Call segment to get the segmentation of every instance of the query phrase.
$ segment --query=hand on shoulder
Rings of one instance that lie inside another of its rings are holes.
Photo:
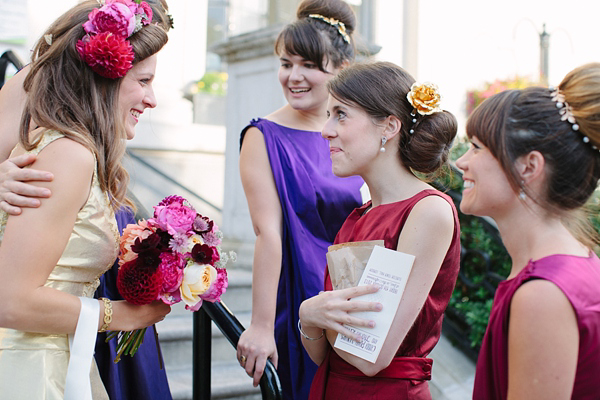
[[[68,207],[76,211],[84,205],[88,197],[96,162],[93,154],[87,147],[69,138],[59,138],[45,146],[39,153],[36,159],[31,165],[33,169],[50,172],[54,177],[53,181],[43,182],[39,181],[31,182],[32,185],[49,189],[53,195],[44,201],[44,205],[59,205],[59,208]]]

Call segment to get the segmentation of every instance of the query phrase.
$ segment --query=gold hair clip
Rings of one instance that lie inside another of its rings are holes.
[[[329,18],[319,14],[311,14],[307,17],[321,20],[329,24],[338,30],[339,34],[341,35],[343,39],[346,43],[350,43],[350,38],[346,31],[346,28],[344,23],[338,20],[333,18]]]

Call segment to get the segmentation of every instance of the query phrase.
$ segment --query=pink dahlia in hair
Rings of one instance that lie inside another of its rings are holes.
[[[136,14],[141,14],[141,13],[145,14],[145,19],[142,15],[142,17],[141,21],[142,25],[147,25],[152,21],[153,13],[152,9],[147,2],[141,2],[138,6],[138,8]]]
[[[157,299],[162,285],[162,274],[160,270],[155,268],[151,268],[143,264],[140,259],[136,259],[125,263],[119,268],[119,272],[117,276],[117,287],[119,292],[124,299],[133,304],[140,305],[148,304]]]
[[[95,9],[88,15],[88,21],[82,25],[86,32],[96,34],[106,32],[111,32],[124,38],[128,38],[133,33],[136,26],[136,19],[133,11],[127,5],[120,3],[111,3],[103,6],[99,9]]]
[[[112,79],[123,77],[132,67],[134,56],[133,48],[129,42],[122,37],[111,32],[103,32],[96,35],[87,35],[77,43],[77,49],[83,61],[91,67],[93,71],[104,77]]]
[[[204,300],[211,302],[221,301],[220,297],[226,290],[228,286],[227,272],[225,268],[216,268],[217,272],[217,278],[210,287],[201,297]]]

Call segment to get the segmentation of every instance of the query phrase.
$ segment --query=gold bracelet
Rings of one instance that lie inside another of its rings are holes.
[[[107,331],[111,322],[112,322],[112,318],[113,312],[111,300],[106,298],[100,298],[100,300],[102,300],[104,304],[104,313],[103,324],[98,332],[102,333]]]
[[[313,341],[321,339],[324,335],[325,333],[325,329],[323,329],[321,334],[319,337],[315,338],[309,337],[302,329],[300,319],[298,321],[298,329],[303,338]]]

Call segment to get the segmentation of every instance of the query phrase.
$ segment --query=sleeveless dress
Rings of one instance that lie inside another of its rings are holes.
[[[46,281],[45,286],[69,293],[75,296],[92,297],[99,284],[99,278],[113,263],[118,253],[118,233],[114,214],[111,207],[107,193],[100,188],[95,167],[89,196],[85,204],[78,213],[71,235],[60,259]],[[26,332],[0,327],[0,397],[8,399],[32,399],[55,400],[63,399],[67,368],[70,356],[68,338],[66,334],[46,334]],[[92,362],[91,378],[94,400],[108,398],[94,362]],[[60,133],[53,131],[47,131],[39,145],[31,153],[39,153],[46,145],[64,136]],[[5,212],[0,212],[0,240],[3,235],[8,217]]]
[[[500,283],[496,291],[488,325],[481,347],[476,368],[473,399],[478,400],[503,400],[507,398],[508,380],[508,335],[510,306],[513,295],[522,284],[533,279],[545,279],[555,284],[565,295],[575,311],[579,332],[579,348],[575,379],[572,395],[572,399],[589,400],[600,398],[600,386],[598,382],[600,375],[600,260],[592,252],[589,257],[581,257],[566,255],[552,255],[529,263],[516,277]]]
[[[338,233],[334,243],[366,241],[383,239],[386,248],[396,250],[400,234],[411,211],[417,202],[428,196],[440,196],[451,205],[454,216],[454,231],[450,246],[424,305],[389,366],[373,377],[369,377],[340,357],[330,346],[325,359],[320,365],[312,385],[309,399],[314,400],[329,399],[333,400],[344,399],[395,400],[406,399],[415,400],[432,398],[426,381],[431,379],[431,375],[433,360],[426,357],[437,343],[441,334],[443,315],[452,294],[459,271],[460,255],[460,232],[457,212],[451,199],[446,195],[436,190],[430,189],[419,192],[410,198],[398,202],[381,205],[364,214],[370,207],[370,202],[352,212]],[[328,270],[325,271],[325,290],[333,290]]]
[[[165,369],[160,369],[159,356],[162,357],[157,348],[154,335],[154,326],[148,326],[143,342],[134,357],[124,356],[118,363],[114,364],[117,340],[105,341],[107,333],[98,333],[95,350],[95,358],[102,380],[111,400],[126,400],[133,399],[156,400],[171,400],[172,398]],[[94,297],[104,297],[114,300],[123,300],[118,291],[116,285],[118,270],[118,262],[115,262],[112,268],[100,277],[100,284]],[[131,210],[123,208],[116,213],[117,224],[120,232],[129,224],[133,224],[137,222]]]
[[[282,236],[282,262],[281,275],[278,288],[275,324],[275,337],[279,358],[278,372],[285,398],[297,400],[307,399],[311,382],[317,368],[303,348],[297,326],[299,307],[302,301],[317,294],[322,289],[327,248],[331,245],[339,228],[350,212],[361,204],[360,187],[364,184],[360,177],[339,178],[333,175],[328,143],[319,132],[298,130],[285,127],[264,119],[257,119],[244,129],[241,136],[241,146],[247,129],[253,126],[259,129],[263,134],[282,210],[283,221]]]

